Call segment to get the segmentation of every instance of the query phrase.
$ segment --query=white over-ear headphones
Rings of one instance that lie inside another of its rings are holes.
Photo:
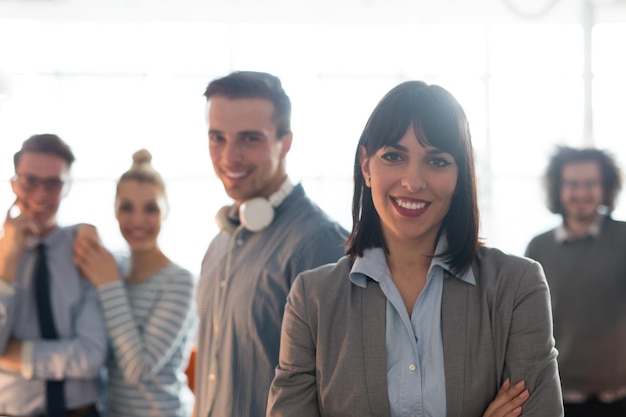
[[[271,224],[274,218],[274,208],[278,207],[291,192],[293,189],[293,184],[288,177],[283,183],[279,189],[268,198],[258,197],[248,200],[241,204],[239,211],[239,218],[243,226],[248,230],[252,232],[259,232],[263,230]]]

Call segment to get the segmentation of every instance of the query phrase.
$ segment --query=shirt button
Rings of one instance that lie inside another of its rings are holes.
[[[410,364],[409,366],[409,370],[411,374],[412,373],[416,370],[416,366],[414,364]]]
[[[209,375],[209,379],[211,380],[215,380],[216,378],[215,373],[214,375],[213,373]]]

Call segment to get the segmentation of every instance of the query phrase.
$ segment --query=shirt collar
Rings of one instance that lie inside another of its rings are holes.
[[[233,206],[225,206],[220,208],[216,215],[215,219],[220,231],[224,231],[228,233],[232,234],[239,225],[238,217],[232,217],[237,215],[237,211],[236,206],[232,205]]]
[[[554,232],[555,239],[557,243],[563,243],[578,240],[589,237],[596,237],[600,234],[601,226],[606,216],[600,215],[594,223],[590,225],[589,229],[586,235],[582,237],[575,237],[571,235],[564,222],[557,227]]]
[[[357,257],[352,267],[349,275],[352,283],[360,287],[366,288],[368,278],[380,283],[382,279],[385,275],[389,276],[391,275],[388,268],[383,248],[377,248],[371,248],[364,250],[363,257]],[[452,274],[452,269],[448,260],[440,256],[443,253],[448,249],[448,243],[445,234],[440,237],[435,250],[435,255],[431,261],[430,270],[436,267],[440,267],[454,277],[472,285],[476,285],[476,280],[472,268],[469,267],[459,275]]]
[[[57,225],[54,230],[53,230],[44,237],[34,236],[28,236],[26,240],[25,247],[30,250],[35,249],[38,245],[43,243],[47,247],[51,247],[55,245],[59,240],[62,236],[61,227]]]

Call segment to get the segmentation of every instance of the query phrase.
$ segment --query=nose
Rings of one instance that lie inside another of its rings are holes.
[[[576,196],[585,196],[589,193],[589,189],[586,188],[586,187],[579,184],[579,185],[574,188],[573,187],[572,193]]]
[[[130,218],[131,225],[140,225],[143,223],[145,216],[142,210],[138,209],[136,209],[132,211]]]
[[[225,161],[230,164],[234,164],[239,163],[243,161],[243,155],[241,147],[236,140],[226,140],[223,151],[222,156]]]
[[[417,192],[425,188],[426,185],[424,176],[422,172],[422,167],[418,164],[409,164],[403,174],[401,181],[401,185],[410,192],[413,193]]]
[[[575,184],[575,186],[571,187],[571,195],[575,198],[586,198],[592,193],[592,189],[591,188],[586,186],[585,184],[579,183],[580,184]]]
[[[46,189],[43,183],[38,183],[35,187],[30,193],[30,198],[35,201],[44,201],[48,199],[52,193],[51,193],[47,190]]]

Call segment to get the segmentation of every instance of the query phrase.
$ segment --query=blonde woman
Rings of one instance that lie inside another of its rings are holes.
[[[184,371],[188,363],[195,322],[195,310],[193,306],[194,281],[190,273],[174,263],[161,251],[157,242],[162,222],[168,211],[164,181],[151,164],[151,155],[146,149],[134,153],[132,168],[122,175],[117,185],[115,212],[121,232],[130,249],[130,257],[119,264],[111,254],[102,246],[94,228],[84,226],[79,233],[75,245],[75,261],[97,289],[105,320],[112,353],[107,366],[108,371],[107,408],[110,416],[149,416],[188,417],[193,409],[193,396],[188,387]]]

